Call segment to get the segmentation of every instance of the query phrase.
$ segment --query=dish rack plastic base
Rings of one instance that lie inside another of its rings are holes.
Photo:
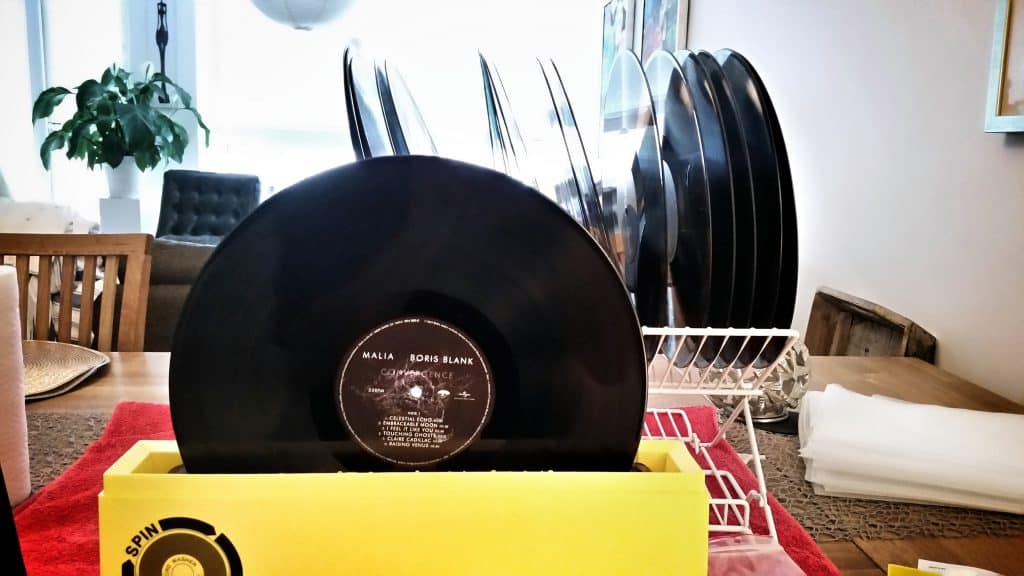
[[[656,351],[648,366],[648,395],[665,397],[730,396],[738,400],[713,439],[702,441],[693,430],[686,412],[680,409],[649,409],[643,433],[645,439],[677,439],[686,446],[704,471],[709,489],[710,522],[709,533],[752,533],[750,526],[751,506],[756,507],[764,514],[769,533],[777,541],[777,535],[768,497],[761,457],[750,413],[750,399],[766,394],[765,383],[776,371],[799,337],[798,331],[786,329],[642,328],[647,344]],[[708,449],[725,440],[727,429],[736,423],[742,415],[752,457],[752,467],[757,480],[757,489],[744,493],[732,474],[715,463]]]

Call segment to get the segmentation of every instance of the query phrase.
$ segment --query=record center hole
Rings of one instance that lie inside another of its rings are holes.
[[[422,387],[417,385],[409,389],[408,394],[413,398],[418,399],[422,397],[423,391]]]

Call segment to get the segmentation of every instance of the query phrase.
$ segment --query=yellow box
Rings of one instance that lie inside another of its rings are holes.
[[[140,441],[106,471],[99,500],[101,576],[223,576],[265,576],[337,574],[365,575],[489,575],[584,574],[704,576],[707,570],[708,500],[703,473],[678,440],[642,441],[637,459],[649,467],[652,473],[550,472],[454,472],[270,474],[246,475],[167,473],[182,462],[173,441]]]

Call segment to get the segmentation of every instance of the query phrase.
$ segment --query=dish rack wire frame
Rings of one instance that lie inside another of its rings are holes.
[[[739,400],[714,437],[708,442],[702,442],[693,430],[685,411],[677,409],[648,409],[656,425],[652,427],[645,422],[643,434],[649,438],[678,439],[691,450],[709,482],[718,487],[724,497],[710,498],[710,532],[751,534],[750,523],[751,505],[757,506],[765,516],[770,536],[777,541],[776,529],[768,497],[761,457],[751,417],[750,399],[765,395],[765,382],[772,377],[799,337],[798,331],[787,329],[764,329],[643,327],[642,332],[647,339],[658,337],[655,353],[648,365],[648,394],[658,396],[733,396]],[[726,430],[742,416],[750,447],[753,468],[757,481],[757,489],[744,494],[732,474],[719,468],[707,450],[725,439]]]

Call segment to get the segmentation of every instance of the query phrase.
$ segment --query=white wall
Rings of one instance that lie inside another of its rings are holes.
[[[691,0],[689,48],[716,49],[729,46],[747,55],[760,72],[776,105],[791,158],[800,229],[800,286],[795,327],[804,330],[814,289],[826,285],[875,301],[915,320],[939,338],[939,366],[1017,401],[1024,401],[1024,224],[1024,136],[983,133],[995,0],[773,0]]]

